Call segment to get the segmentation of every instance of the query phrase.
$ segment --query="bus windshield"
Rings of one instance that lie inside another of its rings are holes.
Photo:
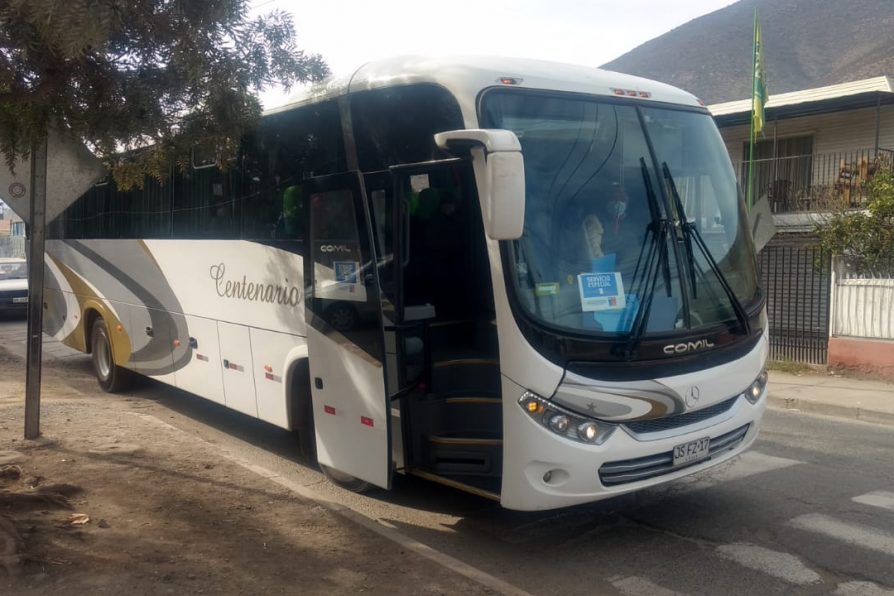
[[[752,240],[727,153],[711,117],[706,112],[569,95],[544,95],[500,90],[484,96],[482,119],[486,127],[513,130],[521,142],[525,163],[526,203],[523,237],[509,244],[511,286],[521,307],[540,324],[578,334],[630,334],[637,323],[639,334],[685,333],[737,321],[737,308],[753,306],[759,298]],[[709,253],[693,246],[692,235],[683,233],[688,222]]]

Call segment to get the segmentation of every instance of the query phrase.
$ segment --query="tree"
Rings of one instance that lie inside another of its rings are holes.
[[[39,420],[44,238],[47,162],[47,132],[52,127],[84,141],[109,166],[120,189],[142,184],[147,174],[160,179],[168,172],[172,158],[185,163],[186,149],[201,144],[204,151],[212,150],[219,162],[234,154],[240,139],[261,113],[256,93],[273,82],[285,85],[320,80],[328,71],[321,58],[298,50],[290,16],[279,11],[251,19],[247,0],[0,0],[0,149],[11,171],[18,157],[31,156],[30,208],[28,350],[26,367],[25,438],[39,437]]]
[[[880,163],[877,171],[867,184],[868,202],[864,211],[852,212],[843,211],[835,214],[817,228],[822,247],[837,255],[845,257],[856,271],[866,275],[890,277],[894,275],[894,171],[890,163]]]
[[[244,131],[252,125],[261,112],[256,93],[271,84],[291,85],[319,80],[329,72],[321,57],[299,51],[290,15],[280,11],[250,18],[247,0],[0,0],[0,149],[10,167],[18,156],[25,155],[44,137],[48,126],[67,130],[88,144],[111,168],[120,187],[141,184],[145,173],[159,177],[168,169],[171,158],[199,142],[222,158],[234,152]]]

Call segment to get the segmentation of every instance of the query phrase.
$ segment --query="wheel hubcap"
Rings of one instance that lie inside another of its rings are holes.
[[[95,346],[96,354],[96,361],[99,374],[104,379],[108,378],[111,370],[111,362],[110,351],[107,339],[104,334],[99,334],[97,345]]]

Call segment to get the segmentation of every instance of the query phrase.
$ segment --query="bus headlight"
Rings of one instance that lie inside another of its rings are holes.
[[[768,383],[768,371],[764,368],[754,382],[748,387],[744,393],[744,395],[749,402],[753,404],[757,403],[764,392]]]
[[[559,434],[565,434],[570,424],[570,419],[567,415],[561,414],[553,414],[549,420],[549,427],[555,432]]]
[[[594,442],[598,436],[599,432],[599,426],[594,422],[585,422],[578,426],[577,431],[579,438],[583,441],[590,443]]]
[[[617,427],[616,425],[596,420],[582,416],[555,404],[531,392],[525,392],[519,400],[519,406],[534,420],[557,435],[579,442],[590,444],[602,444],[614,431]]]

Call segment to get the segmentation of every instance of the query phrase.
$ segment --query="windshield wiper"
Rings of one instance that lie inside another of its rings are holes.
[[[728,298],[735,314],[746,335],[750,335],[751,329],[747,314],[740,301],[724,276],[696,226],[689,221],[672,175],[666,162],[662,162],[662,172],[671,194],[673,202],[679,221],[679,225],[685,239],[688,265],[694,298],[696,290],[696,265],[692,249],[693,241],[705,258],[710,268],[715,275]]]
[[[651,220],[646,229],[646,235],[638,257],[631,284],[631,295],[640,296],[640,302],[623,353],[624,358],[628,361],[633,359],[637,347],[646,331],[653,298],[659,273],[664,271],[665,285],[670,296],[670,270],[667,252],[667,244],[670,233],[670,222],[662,210],[654,190],[646,163],[644,158],[640,158],[640,167],[646,191]]]

